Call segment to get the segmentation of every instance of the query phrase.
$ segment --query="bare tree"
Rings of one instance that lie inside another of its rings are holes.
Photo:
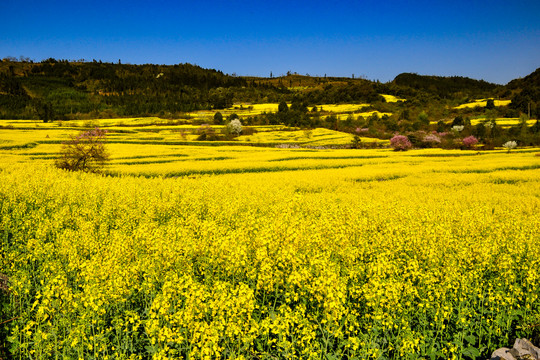
[[[105,147],[105,137],[107,130],[96,128],[95,129],[83,132],[76,136],[74,136],[68,141],[63,144],[60,158],[56,159],[56,166],[59,168],[72,171],[99,172],[109,159],[109,155]]]

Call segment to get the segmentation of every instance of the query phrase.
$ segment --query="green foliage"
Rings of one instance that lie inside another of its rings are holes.
[[[199,135],[197,139],[197,140],[206,141],[213,141],[220,140],[220,137],[216,134],[215,129],[206,124],[203,124],[198,130],[197,128],[197,132]]]
[[[352,141],[352,148],[357,149],[361,148],[361,139],[359,135],[357,134],[355,134]]]
[[[235,119],[237,119],[240,117],[235,113],[233,113],[227,116],[227,121],[229,121],[229,122]]]
[[[55,120],[55,113],[53,107],[50,103],[38,101],[35,106],[36,106],[36,110],[40,119],[41,119],[46,123],[50,121]]]
[[[221,112],[216,112],[214,115],[213,120],[215,125],[219,125],[223,124],[223,114],[222,116]]]
[[[393,82],[398,85],[430,93],[439,97],[453,97],[456,93],[465,92],[469,93],[471,97],[478,98],[485,97],[500,87],[498,85],[489,83],[482,80],[476,80],[465,77],[460,77],[456,76],[452,77],[428,76],[425,76],[409,73],[404,73],[397,75]]]
[[[487,99],[485,108],[486,110],[490,110],[495,109],[495,106],[494,99]]]
[[[464,121],[462,116],[460,115],[459,115],[455,117],[452,123],[452,126],[457,126],[464,125]]]
[[[529,115],[533,118],[537,118],[540,117],[540,68],[535,71],[524,78],[511,81],[507,86],[508,89],[513,91],[514,95],[511,99],[512,101],[509,107]]]
[[[429,118],[426,112],[424,111],[422,111],[418,116],[418,121],[424,126],[429,125]]]

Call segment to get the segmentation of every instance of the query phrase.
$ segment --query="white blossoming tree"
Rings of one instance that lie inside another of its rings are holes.
[[[517,142],[515,141],[507,141],[507,142],[503,144],[503,147],[507,149],[509,153],[512,149],[513,149],[517,147]]]
[[[229,132],[234,135],[239,136],[242,131],[242,125],[240,120],[238,119],[232,119],[227,126]]]

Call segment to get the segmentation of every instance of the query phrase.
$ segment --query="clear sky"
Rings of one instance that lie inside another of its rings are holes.
[[[337,76],[363,76],[371,80],[390,81],[401,72],[413,72],[426,75],[463,76],[504,84],[515,78],[526,76],[540,66],[540,1],[461,1],[401,1],[395,0],[327,1],[242,1],[238,0],[218,1],[124,1],[104,0],[40,1],[0,0],[0,58],[25,56],[37,61],[48,58],[97,60],[137,64],[146,63],[164,64],[189,63],[220,70],[228,74],[267,76],[272,72],[275,76],[291,71],[301,74]]]

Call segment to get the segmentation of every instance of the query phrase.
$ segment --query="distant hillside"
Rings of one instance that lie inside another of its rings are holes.
[[[230,88],[246,86],[246,79],[226,75],[219,71],[206,69],[190,64],[182,64],[171,66],[149,65],[127,65],[97,62],[85,63],[73,63],[51,59],[40,63],[18,62],[0,62],[0,116],[4,118],[32,118],[36,116],[42,118],[63,118],[85,114],[119,116],[170,113],[212,107],[227,107],[233,103],[233,95],[226,90]]]
[[[400,87],[406,87],[417,90],[436,95],[442,98],[457,97],[468,97],[471,99],[488,97],[501,86],[481,80],[477,80],[459,76],[447,77],[419,75],[412,73],[401,73],[392,82]]]
[[[531,116],[535,116],[539,97],[539,70],[524,78],[512,81],[506,87],[464,77],[449,77],[429,76],[407,73],[400,74],[392,82],[382,83],[359,78],[354,78],[301,75],[294,73],[276,77],[244,77],[225,74],[218,70],[202,68],[192,64],[160,65],[149,64],[139,65],[97,62],[69,62],[65,60],[48,59],[41,62],[0,60],[0,119],[78,119],[153,116],[177,118],[188,112],[199,110],[212,110],[228,108],[235,103],[275,103],[284,102],[300,104],[305,108],[321,104],[358,103],[371,104],[371,110],[396,114],[396,121],[416,121],[419,114],[425,110],[433,119],[456,115],[445,114],[445,109],[480,98],[497,97],[512,100],[512,107],[526,114],[531,108]],[[386,103],[381,94],[394,95],[409,101],[392,104]]]
[[[532,116],[538,116],[540,109],[540,67],[537,70],[525,77],[520,79],[515,79],[508,83],[506,87],[513,92],[512,101],[510,107]]]
[[[14,118],[66,119],[86,117],[112,117],[153,115],[157,116],[174,117],[183,112],[205,109],[221,109],[229,107],[235,102],[262,103],[266,102],[295,101],[308,104],[349,102],[364,102],[383,101],[377,93],[375,82],[359,79],[323,78],[293,75],[276,78],[260,78],[232,76],[213,69],[206,69],[190,64],[166,65],[137,65],[94,62],[86,63],[49,59],[40,63],[7,61],[0,61],[0,118]]]
[[[521,88],[521,89],[535,87],[540,87],[540,68],[538,68],[532,73],[528,75],[523,78],[515,79],[509,82],[506,86],[506,87],[510,89],[514,89]]]

